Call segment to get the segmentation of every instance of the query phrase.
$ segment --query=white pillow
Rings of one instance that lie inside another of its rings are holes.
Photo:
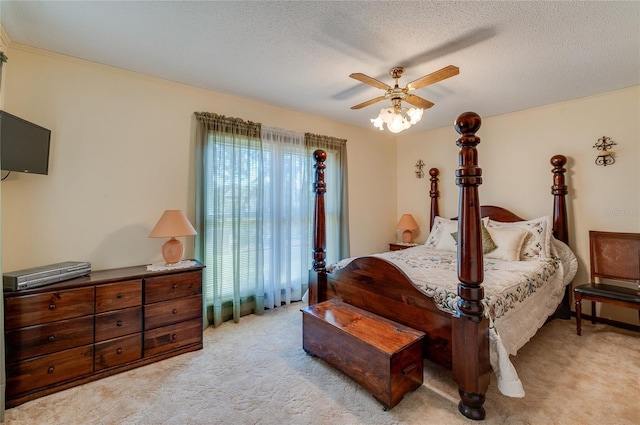
[[[451,235],[458,232],[458,221],[444,218],[439,216],[436,216],[430,233],[425,245],[430,248],[438,250],[449,251],[457,251],[457,240]],[[482,218],[486,228],[489,221],[489,218]]]
[[[527,260],[544,259],[550,257],[550,239],[552,234],[551,221],[550,216],[545,216],[534,220],[515,222],[510,223],[504,222],[500,222],[489,220],[488,231],[491,227],[500,228],[519,228],[527,230],[527,234],[520,253],[520,260]]]
[[[519,261],[521,257],[521,250],[526,237],[528,235],[528,231],[522,228],[514,227],[492,227],[486,227],[497,248],[483,255],[486,258],[491,258],[509,261]]]
[[[436,216],[430,233],[425,245],[432,249],[448,251],[456,251],[457,249],[456,242],[451,234],[458,231],[458,223],[457,221]]]

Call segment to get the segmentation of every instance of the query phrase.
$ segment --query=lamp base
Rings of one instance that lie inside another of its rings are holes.
[[[162,245],[162,252],[163,258],[167,265],[175,264],[180,262],[184,254],[184,247],[183,243],[173,237]]]
[[[402,234],[402,239],[403,243],[412,243],[413,235],[411,230],[405,230]]]

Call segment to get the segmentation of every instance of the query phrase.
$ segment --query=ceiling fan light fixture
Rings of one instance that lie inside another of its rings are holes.
[[[407,113],[411,119],[411,124],[415,124],[420,121],[423,115],[423,109],[417,108],[409,108],[407,112]]]
[[[390,107],[388,108],[382,108],[379,114],[376,118],[370,119],[374,126],[380,130],[384,130],[384,124],[386,124],[388,130],[393,133],[398,133],[409,128],[421,120],[423,114],[423,110],[419,108],[398,108]]]
[[[392,107],[382,109],[377,117],[370,120],[378,130],[384,130],[384,123],[389,131],[397,133],[409,128],[420,121],[424,110],[433,107],[433,103],[410,92],[417,89],[430,85],[459,74],[459,67],[450,65],[439,70],[408,83],[405,88],[400,88],[398,82],[404,71],[404,67],[395,67],[390,69],[389,74],[395,81],[394,87],[362,73],[351,73],[349,77],[374,87],[385,90],[385,94],[353,106],[350,108],[354,110],[363,108],[383,100],[391,101]],[[402,101],[415,107],[410,108],[402,107]]]
[[[385,123],[381,117],[383,114],[384,109],[380,112],[379,116],[370,120],[373,124],[374,126],[380,130],[384,130],[383,124]]]

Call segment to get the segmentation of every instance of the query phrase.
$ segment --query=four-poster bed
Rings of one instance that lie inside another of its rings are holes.
[[[341,268],[330,270],[325,261],[325,239],[324,194],[326,190],[324,175],[326,154],[320,150],[313,153],[316,162],[313,269],[310,280],[309,306],[331,299],[336,299],[425,333],[423,355],[428,359],[450,368],[454,379],[458,385],[460,397],[459,411],[467,417],[478,421],[486,416],[483,406],[490,379],[490,320],[485,313],[484,290],[483,234],[486,225],[480,223],[483,216],[500,223],[523,222],[522,218],[502,208],[493,206],[479,206],[478,187],[482,182],[482,170],[478,166],[476,145],[481,141],[476,135],[481,123],[480,117],[471,111],[459,116],[455,123],[456,130],[461,136],[456,142],[459,149],[459,166],[456,172],[456,183],[460,189],[457,223],[457,251],[457,295],[453,312],[446,311],[414,283],[401,268],[378,256],[370,256],[351,259]],[[568,228],[565,197],[567,190],[564,178],[566,158],[560,154],[551,158],[553,178],[553,216],[551,224],[555,238],[567,244],[568,240]],[[430,193],[431,203],[430,222],[432,226],[438,215],[438,169],[430,169],[431,183]]]

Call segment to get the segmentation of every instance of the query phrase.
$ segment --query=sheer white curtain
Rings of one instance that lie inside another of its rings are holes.
[[[263,125],[261,129],[261,137],[265,154],[264,169],[263,243],[264,263],[264,274],[263,287],[258,289],[257,293],[264,293],[264,308],[272,308],[302,299],[302,287],[308,285],[308,272],[310,260],[312,206],[310,193],[311,181],[309,156],[306,149],[304,134]]]

